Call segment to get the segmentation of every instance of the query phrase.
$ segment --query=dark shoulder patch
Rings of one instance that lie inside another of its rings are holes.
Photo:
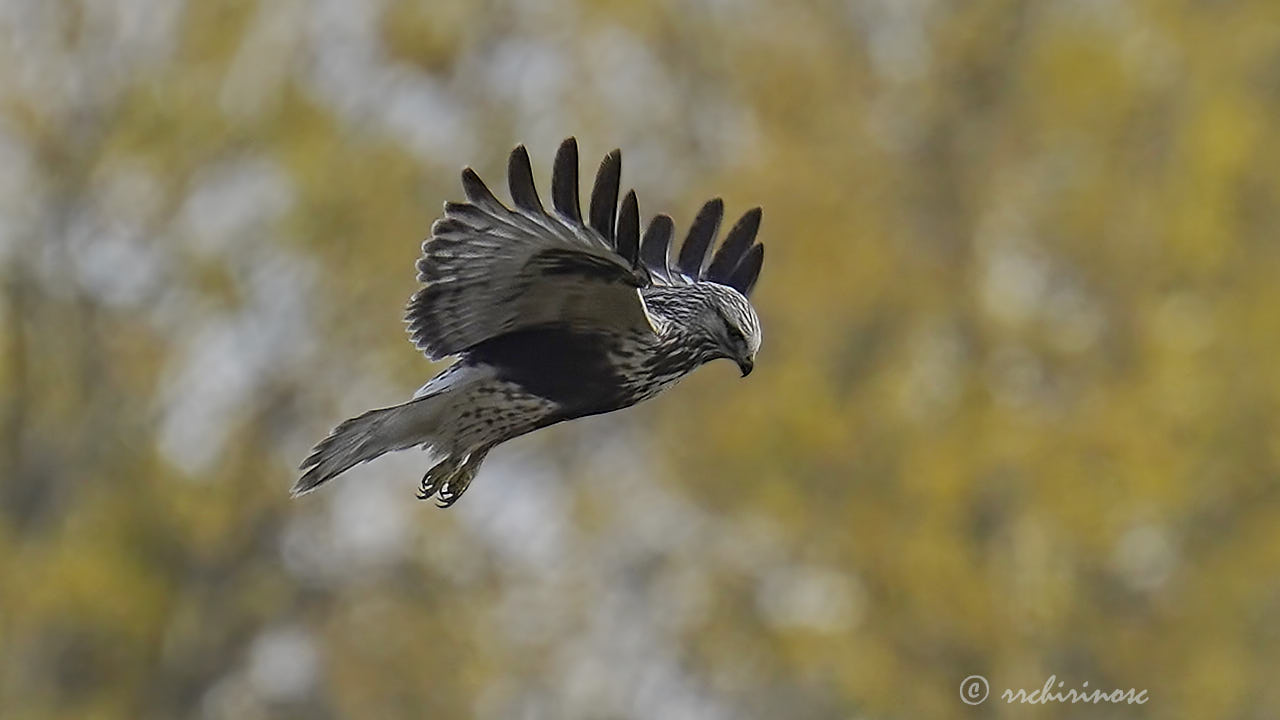
[[[528,267],[549,275],[577,275],[606,282],[618,282],[641,288],[645,283],[634,271],[587,253],[565,249],[555,248],[542,251],[529,260]]]

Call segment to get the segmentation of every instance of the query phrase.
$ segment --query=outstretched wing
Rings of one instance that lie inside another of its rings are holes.
[[[562,144],[556,156],[552,181],[552,212],[543,208],[534,185],[528,154],[522,145],[510,155],[508,174],[514,210],[502,205],[470,167],[462,172],[462,182],[468,203],[445,203],[445,216],[435,222],[417,265],[420,281],[427,284],[410,299],[406,317],[412,341],[433,360],[459,353],[481,342],[518,329],[552,323],[583,331],[620,331],[628,327],[651,328],[637,289],[650,283],[645,269],[615,250],[613,219],[617,203],[620,156],[616,150],[605,159],[591,201],[590,226],[583,223],[578,198],[578,162],[576,141],[572,137]],[[627,201],[634,207],[634,194]]]
[[[405,318],[414,344],[433,360],[460,353],[487,339],[534,325],[561,324],[572,330],[618,332],[632,327],[653,330],[638,289],[652,284],[675,285],[706,281],[732,286],[747,296],[756,282],[763,258],[763,245],[754,242],[760,219],[759,207],[739,219],[707,266],[706,259],[724,212],[719,198],[708,202],[695,219],[673,270],[668,257],[674,225],[666,214],[654,217],[641,240],[639,210],[634,190],[627,193],[619,206],[620,154],[616,149],[604,158],[597,173],[585,223],[579,205],[577,143],[570,137],[558,149],[552,175],[552,211],[544,209],[535,187],[527,150],[519,145],[509,158],[508,179],[514,210],[502,205],[470,167],[462,172],[462,182],[468,203],[445,203],[445,216],[435,222],[418,263],[418,280],[427,284],[411,298]]]
[[[659,214],[652,219],[645,233],[640,250],[641,260],[656,284],[677,285],[701,282],[712,282],[732,287],[749,298],[762,268],[764,244],[755,242],[762,214],[759,207],[749,210],[732,227],[717,251],[711,256],[710,252],[723,217],[723,201],[716,197],[705,203],[697,215],[679,251],[675,266],[671,266],[670,249],[675,225],[668,216]]]

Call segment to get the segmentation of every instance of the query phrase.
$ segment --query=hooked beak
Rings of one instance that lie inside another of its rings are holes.
[[[741,377],[745,378],[752,372],[754,365],[754,357],[747,357],[738,360],[737,363],[741,371]]]

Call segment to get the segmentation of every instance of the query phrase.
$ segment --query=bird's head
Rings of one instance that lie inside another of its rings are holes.
[[[755,356],[761,346],[761,331],[758,317],[747,299],[735,289],[715,284],[709,284],[712,290],[710,308],[714,312],[704,315],[709,326],[707,330],[718,351],[718,356],[730,359],[736,362],[745,378],[753,369]]]

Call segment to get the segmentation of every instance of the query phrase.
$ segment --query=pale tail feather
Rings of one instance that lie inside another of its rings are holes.
[[[294,496],[309,492],[328,480],[358,464],[375,459],[385,453],[431,443],[433,434],[441,423],[443,414],[448,405],[447,392],[420,397],[400,405],[370,411],[341,423],[322,441],[316,446],[299,468],[305,471],[291,489]]]

